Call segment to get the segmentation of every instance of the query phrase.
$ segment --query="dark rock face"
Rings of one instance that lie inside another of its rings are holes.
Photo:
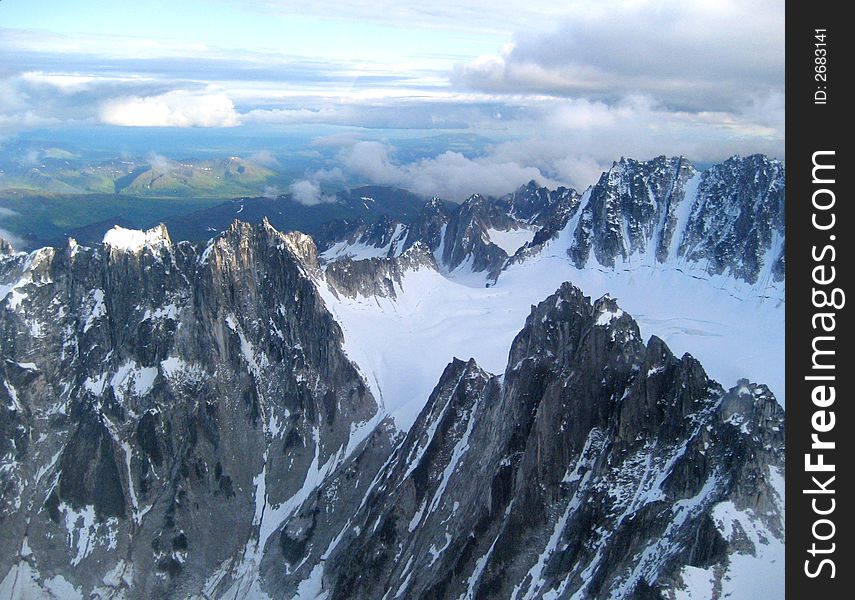
[[[582,211],[570,254],[577,267],[581,268],[588,262],[591,251],[601,265],[614,266],[616,260],[624,260],[638,252],[653,251],[659,263],[668,260],[671,240],[678,225],[677,213],[680,205],[685,199],[687,182],[698,173],[693,166],[681,158],[667,158],[662,156],[646,163],[623,159],[605,173],[591,190],[588,200]]]
[[[680,255],[693,262],[707,261],[709,272],[716,274],[726,273],[754,284],[765,272],[765,277],[780,281],[784,275],[784,166],[777,162],[755,154],[744,159],[732,158],[704,173],[698,188],[698,200],[693,206],[684,237],[680,242]]]
[[[325,278],[334,291],[350,298],[360,295],[364,297],[396,297],[395,284],[400,286],[402,277],[406,271],[425,267],[437,270],[437,266],[432,252],[422,242],[417,242],[399,256],[384,258],[375,258],[359,260],[340,259],[328,264],[325,270]]]
[[[434,252],[440,266],[449,271],[455,270],[468,261],[470,269],[475,272],[485,272],[494,280],[508,261],[508,252],[490,240],[490,230],[512,231],[524,228],[537,232],[549,226],[555,227],[568,207],[579,201],[575,190],[563,188],[554,191],[538,186],[532,181],[515,192],[497,199],[474,195],[460,205],[454,213],[438,215],[436,211],[436,199],[426,206],[421,217],[411,227],[407,241],[418,239],[424,241]]]
[[[535,181],[531,181],[512,193],[498,200],[498,205],[503,208],[504,213],[520,221],[531,223],[541,226],[546,226],[562,208],[575,205],[580,197],[575,190],[563,187],[552,190],[538,186]]]
[[[511,223],[510,217],[496,208],[494,204],[482,196],[474,195],[464,202],[452,217],[448,223],[441,252],[442,260],[449,270],[455,270],[467,260],[471,260],[471,270],[477,272],[486,271],[492,275],[497,274],[507,258],[505,251],[490,241],[487,231],[492,225],[501,223],[503,230]]]
[[[651,254],[658,263],[669,262],[697,266],[711,275],[726,275],[752,284],[782,281],[784,276],[783,253],[784,169],[781,163],[758,154],[744,158],[734,157],[701,173],[684,159],[660,157],[644,163],[623,159],[612,167],[591,190],[580,216],[568,254],[579,269],[585,266],[592,256],[601,264],[612,268],[617,262],[630,262],[633,255]]]
[[[257,579],[258,564],[266,548],[279,548],[276,531],[290,499],[305,492],[306,481],[341,464],[361,425],[376,426],[378,407],[356,369],[341,350],[342,332],[321,301],[311,278],[317,266],[314,242],[301,234],[282,235],[267,224],[254,226],[236,222],[200,253],[187,243],[173,245],[164,229],[149,231],[146,245],[125,248],[107,244],[93,250],[76,246],[2,258],[2,272],[12,286],[0,309],[0,466],[0,571],[33,569],[46,579],[59,574],[84,595],[108,595],[124,588],[131,598],[174,598],[199,593],[220,565],[232,565],[208,589],[216,596],[238,581],[247,586]]]
[[[447,226],[452,214],[448,207],[439,198],[432,198],[423,207],[416,218],[408,227],[405,247],[408,248],[418,242],[424,243],[430,250],[435,252],[444,242],[444,230]]]
[[[723,535],[715,521],[717,505],[725,502],[753,512],[771,534],[783,539],[781,503],[770,481],[771,471],[783,467],[783,412],[765,387],[743,383],[728,392],[709,379],[693,357],[675,358],[659,338],[643,344],[634,321],[607,297],[591,305],[578,290],[567,284],[533,310],[524,330],[515,338],[505,376],[491,376],[473,362],[450,363],[420,417],[380,474],[345,535],[324,565],[324,584],[331,598],[379,598],[388,592],[421,598],[602,597],[660,597],[681,584],[680,573],[684,566],[726,568],[731,553],[748,550]]]
[[[0,237],[0,256],[8,256],[14,253],[14,250],[11,244],[6,240]]]
[[[406,227],[402,224],[386,217],[384,217],[371,224],[360,224],[355,228],[345,232],[335,241],[328,244],[329,259],[336,260],[343,258],[353,258],[348,251],[352,247],[374,248],[382,251],[374,254],[390,257],[399,256],[405,248]],[[340,247],[341,251],[337,252]]]

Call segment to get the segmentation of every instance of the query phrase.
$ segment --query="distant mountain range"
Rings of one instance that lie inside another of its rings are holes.
[[[401,189],[378,186],[362,186],[327,196],[336,200],[309,205],[297,201],[289,194],[266,196],[246,196],[225,200],[214,198],[186,198],[178,199],[143,197],[121,194],[59,194],[18,190],[8,191],[0,198],[0,229],[11,231],[18,240],[16,247],[23,250],[31,250],[47,245],[62,245],[70,237],[83,244],[97,244],[113,225],[146,229],[162,222],[167,224],[176,239],[201,242],[227,227],[235,218],[258,223],[265,217],[284,230],[299,230],[325,239],[354,225],[375,221],[382,217],[408,222],[416,216],[424,203],[421,197]]]
[[[549,190],[532,182],[501,198],[489,198],[476,194],[458,206],[434,200],[428,202],[412,222],[396,222],[387,218],[370,224],[356,224],[333,239],[318,239],[324,256],[330,259],[398,256],[418,242],[425,244],[445,269],[452,272],[466,264],[470,270],[495,277],[510,264],[538,252],[546,243],[563,235],[571,262],[579,269],[594,265],[607,268],[639,266],[643,264],[679,263],[700,269],[708,275],[726,274],[750,284],[782,282],[784,274],[784,167],[780,162],[758,155],[732,158],[701,172],[685,159],[661,157],[645,162],[622,158],[583,194],[564,188]]]
[[[6,162],[0,176],[0,190],[24,190],[70,194],[111,193],[138,196],[169,197],[223,197],[262,193],[267,186],[276,181],[277,174],[266,167],[238,157],[203,160],[172,160],[161,157],[115,160],[92,163],[85,162],[66,152],[55,149],[55,151],[41,154],[29,161],[14,163]]]
[[[423,198],[406,190],[383,186],[364,186],[340,192],[333,196],[334,200],[308,205],[299,202],[290,195],[283,195],[275,197],[251,197],[234,199],[184,215],[177,216],[163,220],[172,235],[176,240],[204,241],[226,228],[235,219],[252,223],[259,223],[266,217],[275,228],[285,231],[297,230],[325,240],[338,233],[381,219],[388,219],[407,223],[417,217],[424,203]],[[446,206],[455,206],[447,201]]]

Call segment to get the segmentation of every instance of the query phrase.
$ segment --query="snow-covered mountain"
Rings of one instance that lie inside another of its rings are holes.
[[[783,168],[763,157],[731,160],[700,173],[682,159],[619,162],[585,194],[527,186],[501,199],[474,197],[455,211],[433,199],[409,225],[387,220],[346,230],[319,253],[311,237],[238,222],[205,245],[172,242],[164,226],[140,233],[116,227],[98,247],[47,248],[26,254],[0,248],[0,598],[684,598],[747,597],[778,588],[783,572],[783,413],[774,396],[781,391],[783,307]]]
[[[678,360],[656,336],[644,344],[634,321],[606,296],[593,304],[567,283],[533,309],[513,343],[506,368],[501,376],[485,372],[474,360],[450,362],[416,422],[375,479],[367,495],[325,554],[322,579],[332,598],[575,598],[750,597],[749,589],[761,590],[763,597],[783,597],[783,413],[767,388],[742,381],[728,392],[707,378],[700,364],[688,354]],[[334,495],[321,501],[321,512],[336,512]]]
[[[200,591],[213,566],[234,558],[244,580],[251,586],[265,545],[306,488],[341,464],[376,423],[379,408],[356,369],[341,350],[341,333],[310,278],[314,243],[303,234],[280,234],[268,226],[235,225],[200,252],[187,243],[172,244],[164,227],[144,233],[113,229],[98,249],[74,245],[3,257],[3,272],[15,281],[2,292],[2,387],[0,391],[0,425],[3,429],[0,511],[3,582],[0,597],[8,597],[11,588],[25,590],[33,572],[40,572],[42,589],[76,589],[106,597],[126,589],[136,598],[170,597],[184,590]]]
[[[498,200],[474,194],[453,213],[435,199],[427,203],[415,221],[408,226],[387,219],[346,233],[321,254],[326,259],[396,256],[420,240],[434,252],[440,266],[451,273],[465,264],[467,271],[484,272],[494,280],[509,265],[538,253],[545,242],[564,233],[569,234],[568,256],[577,268],[630,268],[645,264],[673,264],[709,275],[725,275],[762,289],[783,288],[784,262],[784,168],[780,162],[758,155],[732,158],[701,172],[685,159],[660,157],[644,163],[622,158],[581,196],[575,190],[540,188],[533,182]]]
[[[635,316],[645,336],[658,335],[679,353],[690,352],[699,358],[715,379],[732,383],[742,378],[756,378],[768,384],[782,402],[784,389],[783,168],[779,162],[756,156],[731,159],[700,173],[684,159],[662,157],[646,163],[622,159],[583,195],[564,189],[552,191],[530,184],[498,200],[474,195],[454,213],[438,200],[430,200],[410,226],[384,219],[371,226],[359,226],[329,245],[319,256],[336,284],[326,303],[344,329],[347,354],[360,365],[374,391],[404,429],[409,427],[451,356],[473,357],[491,373],[503,370],[510,343],[532,306],[569,280],[593,297],[612,294]],[[432,265],[423,257],[415,262],[405,257],[416,246],[433,255]],[[507,251],[491,240],[503,237],[520,245]]]
[[[478,273],[483,272],[495,278],[508,261],[519,249],[534,241],[538,232],[548,226],[555,226],[554,221],[564,218],[578,208],[579,196],[575,191],[563,188],[554,191],[538,187],[532,182],[511,195],[496,199],[475,194],[453,211],[437,197],[429,200],[411,223],[405,224],[386,218],[367,225],[361,223],[350,230],[339,232],[338,239],[326,240],[322,259],[327,261],[398,256],[418,242],[425,244],[434,254],[439,267],[446,273],[458,270]]]

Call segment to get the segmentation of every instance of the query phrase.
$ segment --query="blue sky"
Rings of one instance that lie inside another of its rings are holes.
[[[457,198],[473,192],[500,193],[533,176],[546,184],[588,185],[600,170],[622,155],[647,158],[660,154],[683,154],[703,163],[760,151],[783,159],[783,0],[699,2],[694,0],[568,1],[439,0],[431,3],[379,0],[368,5],[359,1],[247,0],[241,3],[193,0],[119,2],[39,0],[0,1],[0,143],[26,138],[75,140],[83,147],[114,143],[117,151],[135,139],[134,151],[168,153],[175,139],[217,139],[219,148],[233,138],[238,149],[257,136],[257,149],[283,154],[299,142],[309,152],[324,147],[327,163],[306,178],[320,180],[336,168],[341,176],[405,186],[425,194],[439,193]],[[404,154],[400,139],[433,138],[419,157]],[[468,151],[443,147],[436,139],[475,139]]]
[[[405,19],[404,26],[376,15],[352,15],[345,13],[336,19],[331,16],[333,9],[314,8],[308,3],[304,5],[283,3],[277,10],[259,4],[193,0],[122,3],[117,2],[41,0],[37,3],[7,0],[2,8],[2,26],[10,29],[44,31],[71,37],[103,36],[160,42],[166,54],[169,48],[207,48],[342,60],[353,58],[363,61],[392,62],[400,60],[438,64],[443,61],[464,59],[494,50],[511,32],[497,28],[467,28],[443,23]]]

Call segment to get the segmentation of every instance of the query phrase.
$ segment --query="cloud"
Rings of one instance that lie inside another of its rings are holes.
[[[247,161],[256,165],[269,168],[273,168],[279,166],[279,161],[276,156],[275,153],[269,150],[260,150],[250,155],[247,159]]]
[[[742,111],[733,113],[716,111],[693,112],[671,110],[649,96],[630,96],[613,104],[579,99],[557,99],[546,106],[527,126],[540,133],[496,144],[489,149],[489,156],[496,161],[511,161],[535,166],[551,177],[582,190],[596,181],[598,174],[621,156],[648,159],[659,155],[684,156],[695,162],[716,162],[734,154],[760,152],[783,158],[784,132],[783,95],[771,94],[753,101]]]
[[[107,99],[118,97],[130,97],[145,91],[160,93],[164,92],[164,84],[133,78],[111,78],[70,76],[67,82],[62,75],[45,75],[23,72],[0,78],[0,134],[10,134],[38,128],[57,128],[69,125],[89,125],[97,123],[99,106]],[[5,57],[0,52],[0,62]]]
[[[332,195],[323,194],[319,183],[313,180],[306,179],[293,182],[288,188],[294,200],[308,206],[315,205],[322,203],[331,203],[336,201],[336,197]]]
[[[33,109],[3,112],[0,106],[0,140],[4,136],[32,129],[45,128],[62,125],[63,121],[57,118],[44,115]],[[0,87],[2,87],[2,81],[0,81]]]
[[[399,26],[392,39],[420,28],[445,28],[436,39],[466,38],[460,46],[417,57],[403,48],[379,57],[356,45],[347,56],[322,52],[311,57],[272,52],[246,40],[229,42],[245,48],[198,47],[194,37],[173,41],[131,37],[123,46],[117,36],[75,36],[2,29],[0,37],[0,135],[79,124],[86,134],[103,132],[102,126],[229,128],[218,140],[241,139],[263,131],[265,146],[278,149],[283,160],[311,158],[313,165],[327,165],[329,173],[309,173],[297,190],[301,198],[316,202],[327,179],[372,181],[460,199],[472,193],[503,193],[532,178],[585,188],[620,155],[643,159],[662,154],[682,154],[701,163],[721,160],[734,153],[764,152],[783,159],[783,1],[605,0],[598,2],[491,2],[484,0],[423,4],[382,0],[378,5],[341,0],[321,6],[302,0],[248,0],[247,11],[265,11],[264,20],[297,14],[331,20],[349,36],[370,22],[381,46],[386,24]],[[317,132],[318,138],[306,148],[289,148],[294,130]],[[261,151],[248,159],[257,164],[275,166],[273,153]],[[451,146],[447,134],[478,139],[462,146]],[[491,35],[459,35],[465,28],[492,30]],[[343,170],[336,173],[327,159],[339,156]],[[165,140],[176,132],[154,132]],[[205,131],[186,135],[221,135]],[[477,56],[492,47],[496,53]]]
[[[0,239],[3,239],[10,243],[13,247],[18,248],[27,246],[23,239],[4,228],[0,227]],[[0,221],[1,221],[8,217],[17,215],[18,213],[10,209],[4,207],[0,207]]]
[[[313,139],[310,144],[312,147],[321,148],[333,148],[348,147],[359,141],[363,141],[365,137],[364,133],[356,131],[346,131],[343,132],[320,136]]]
[[[362,176],[375,183],[387,184],[398,183],[401,179],[402,172],[400,167],[392,164],[390,153],[392,148],[384,144],[374,141],[365,141],[354,144],[343,156],[345,166],[350,172]]]
[[[33,166],[38,164],[41,162],[42,154],[39,150],[33,149],[28,149],[22,156],[20,161],[22,165],[29,166]],[[4,209],[0,208],[0,217],[4,216],[3,215],[3,210]]]
[[[52,87],[65,94],[73,93],[87,89],[92,83],[96,81],[96,77],[77,74],[50,74],[39,71],[30,71],[22,74],[20,78],[35,85],[43,85]]]
[[[247,112],[244,116],[244,121],[270,125],[274,124],[279,125],[313,123],[341,122],[342,118],[342,110],[331,108],[310,109],[306,108],[276,108],[274,109],[254,109]]]
[[[522,31],[514,42],[495,55],[485,55],[456,67],[453,77],[459,84],[478,90],[507,94],[542,94],[613,101],[631,94],[651,95],[670,107],[689,110],[735,110],[750,91],[764,93],[783,89],[784,47],[784,0],[761,0],[757,2],[681,0],[623,2],[614,0],[597,2],[568,4],[566,13],[552,31]]]
[[[281,194],[280,190],[279,190],[278,186],[273,185],[269,185],[264,188],[262,195],[263,197],[274,200],[278,198]]]
[[[297,125],[316,124],[352,126],[375,129],[467,129],[478,123],[494,120],[497,109],[494,99],[478,94],[457,94],[448,90],[427,92],[423,90],[399,90],[395,92],[374,90],[375,97],[365,97],[358,91],[344,91],[332,98],[323,95],[313,96],[307,93],[304,97],[288,100],[303,102],[314,108],[279,108],[253,109],[241,114],[241,122],[247,124],[280,125]]]
[[[351,142],[339,155],[349,177],[381,184],[400,186],[424,195],[438,195],[457,202],[474,193],[500,196],[533,179],[547,186],[567,185],[581,191],[596,182],[600,174],[622,156],[646,160],[659,155],[684,156],[698,163],[718,162],[732,155],[760,152],[782,159],[784,136],[784,99],[782,94],[772,93],[751,97],[739,112],[709,111],[696,112],[672,110],[650,96],[629,96],[613,103],[571,98],[555,98],[525,112],[509,124],[513,135],[508,139],[487,145],[479,156],[468,157],[458,152],[446,152],[407,162],[396,160],[395,148],[387,143],[367,140]],[[337,140],[347,145],[347,138]]]
[[[19,248],[26,247],[26,244],[24,240],[6,229],[0,228],[0,238],[8,242],[14,248]]]
[[[231,99],[223,92],[193,92],[182,90],[176,90],[156,96],[119,98],[103,102],[100,113],[100,118],[103,123],[114,125],[142,127],[232,127],[240,124],[240,118]]]
[[[154,152],[150,152],[146,157],[146,162],[152,169],[161,173],[170,173],[176,168],[176,164],[166,157]]]
[[[547,177],[536,167],[515,161],[498,159],[494,156],[471,159],[460,153],[448,151],[434,157],[421,159],[407,164],[398,164],[392,157],[392,147],[378,142],[366,141],[355,144],[341,156],[346,169],[355,176],[380,184],[399,186],[426,196],[440,196],[447,199],[460,202],[475,193],[490,195],[502,195],[531,180],[535,180],[544,185],[555,186],[559,183]]]
[[[111,33],[94,33],[78,31],[70,34],[47,30],[41,26],[28,29],[0,27],[0,51],[47,53],[60,56],[79,54],[118,57],[130,59],[187,56],[196,56],[210,49],[204,44],[180,39],[148,38],[137,35],[124,35],[115,32],[115,27],[111,27]]]

